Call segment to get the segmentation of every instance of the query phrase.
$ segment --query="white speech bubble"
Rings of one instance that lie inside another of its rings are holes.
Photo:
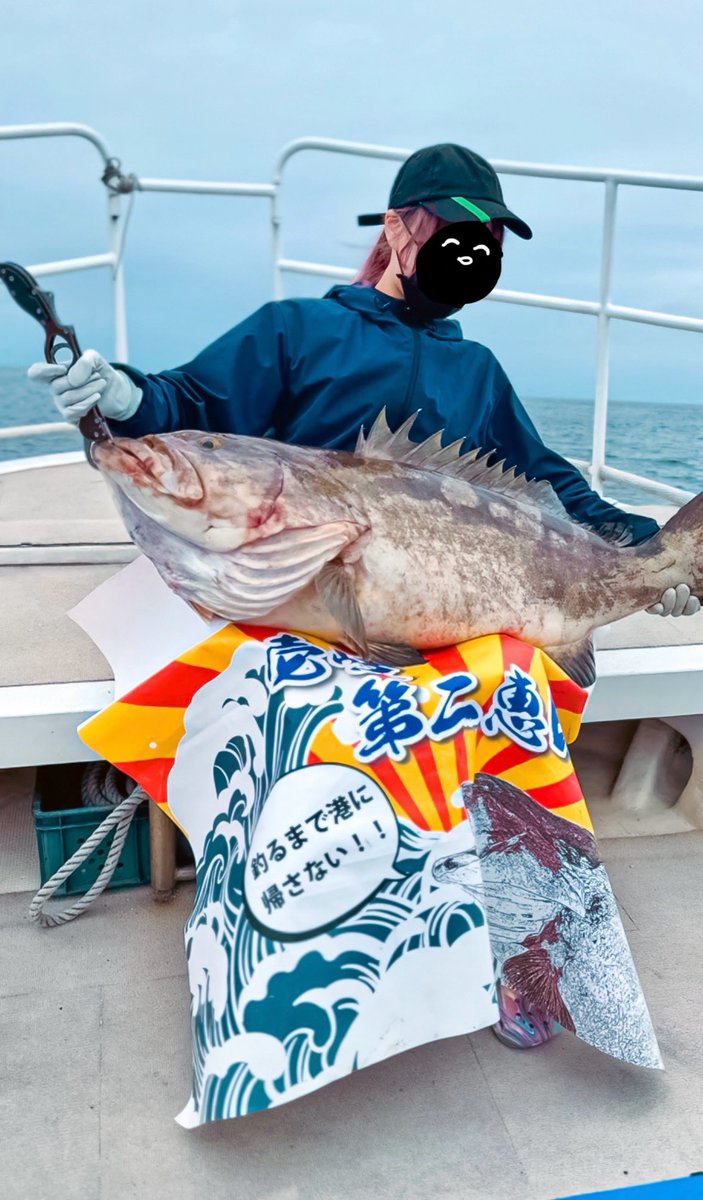
[[[338,923],[342,918],[357,909],[388,878],[397,877],[394,865],[400,839],[396,815],[383,789],[365,771],[345,765],[321,763],[303,767],[280,778],[271,789],[255,829],[245,866],[244,881],[245,902],[254,921],[274,937],[304,937]]]

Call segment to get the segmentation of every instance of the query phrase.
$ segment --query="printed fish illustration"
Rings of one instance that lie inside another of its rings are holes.
[[[628,946],[608,876],[600,860],[595,840],[589,831],[546,808],[516,786],[500,778],[478,773],[473,783],[463,784],[463,793],[476,843],[476,850],[466,850],[437,862],[432,870],[436,881],[455,883],[486,909],[491,945],[502,981],[531,1007],[553,1019],[599,1050],[640,1066],[661,1069],[662,1063],[653,1027]]]
[[[107,480],[131,537],[174,591],[204,615],[310,633],[343,644],[361,656],[399,665],[420,661],[424,651],[503,631],[543,649],[584,687],[594,681],[592,630],[656,602],[665,588],[685,581],[696,593],[703,591],[703,493],[684,506],[656,536],[639,546],[627,546],[625,530],[614,527],[610,540],[571,519],[548,482],[530,481],[475,450],[460,456],[461,441],[442,448],[440,432],[421,444],[407,436],[417,413],[392,434],[382,411],[367,438],[362,431],[355,453],[287,445],[272,440],[188,431],[103,442],[93,447],[93,459]]]

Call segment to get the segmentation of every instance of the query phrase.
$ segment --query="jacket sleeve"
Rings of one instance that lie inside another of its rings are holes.
[[[592,490],[579,470],[564,458],[544,444],[503,370],[496,361],[494,401],[486,428],[485,449],[496,449],[500,458],[506,458],[506,464],[525,474],[530,478],[548,480],[568,512],[578,521],[587,523],[597,530],[601,529],[605,532],[612,523],[627,525],[631,531],[633,544],[644,541],[658,532],[660,526],[651,518],[626,512],[608,503]]]
[[[128,421],[109,421],[111,431],[120,436],[139,437],[149,433],[164,433],[184,429],[237,433],[252,436],[263,436],[275,423],[275,413],[287,391],[287,362],[286,331],[281,302],[269,301],[204,349],[193,359],[180,367],[153,374],[145,374],[127,364],[111,364],[126,373],[144,393],[136,413]]]

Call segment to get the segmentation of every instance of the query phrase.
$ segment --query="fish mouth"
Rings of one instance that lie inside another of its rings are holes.
[[[156,435],[147,435],[141,439],[116,438],[112,441],[94,445],[92,451],[93,460],[99,468],[111,476],[119,486],[132,485],[129,489],[148,490],[158,497],[167,497],[184,506],[194,506],[203,500],[205,493],[204,485],[198,470],[186,455]]]

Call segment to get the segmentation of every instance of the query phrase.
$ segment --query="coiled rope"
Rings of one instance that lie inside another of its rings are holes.
[[[34,897],[29,908],[29,919],[46,928],[62,925],[73,920],[86,910],[108,885],[116,867],[137,808],[148,796],[144,790],[108,764],[99,762],[88,766],[84,773],[81,786],[81,798],[84,806],[94,806],[108,803],[116,805],[113,810],[90,835],[83,844],[41,888]],[[64,912],[48,913],[43,911],[46,904],[65,880],[87,859],[114,827],[114,838],[101,871],[89,890]],[[133,788],[127,798],[123,796],[124,785]]]

